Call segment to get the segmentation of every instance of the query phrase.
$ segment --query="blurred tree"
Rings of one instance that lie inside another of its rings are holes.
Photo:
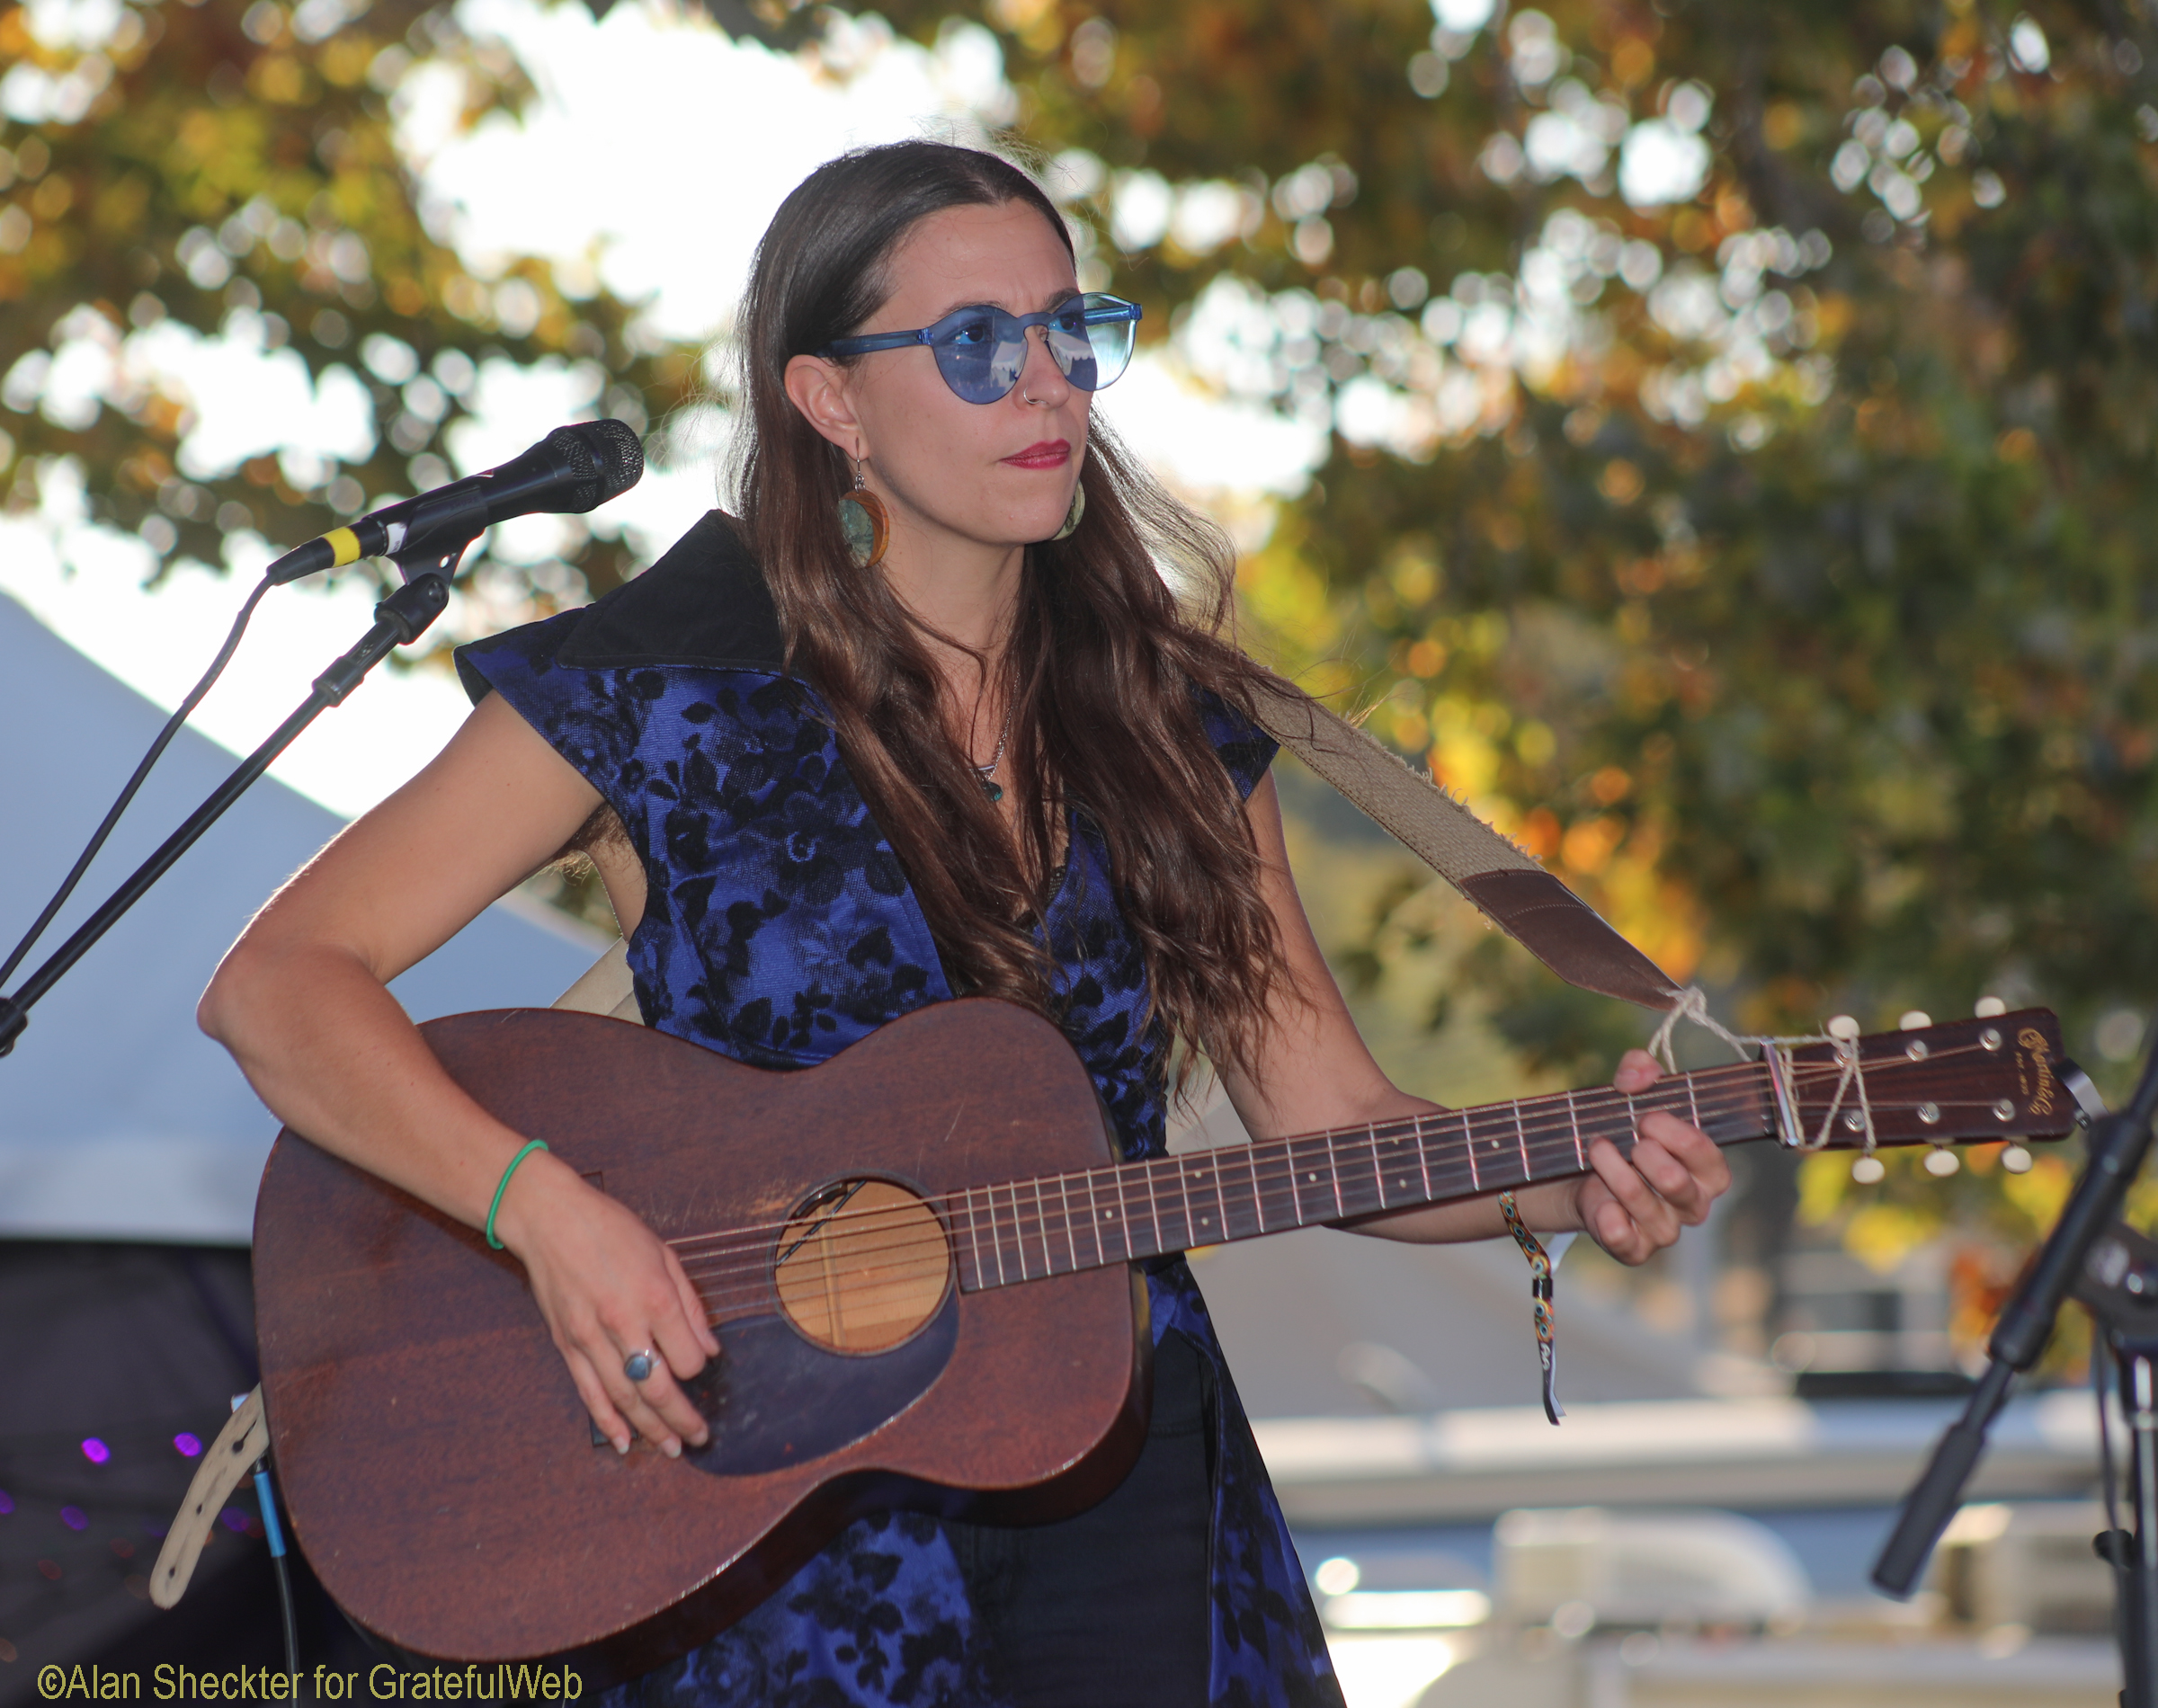
[[[2152,423],[2158,419],[2158,46],[2148,5],[1848,4],[1770,10],[1699,0],[1560,0],[1509,13],[1484,0],[1190,1],[995,0],[985,10],[1021,100],[1017,135],[1048,153],[1101,278],[1141,296],[1197,384],[1302,418],[1330,435],[1324,465],[1245,566],[1248,611],[1313,686],[1358,695],[1378,729],[1515,832],[1675,974],[1707,978],[1753,1028],[1813,1028],[1837,1009],[1885,1027],[1909,1007],[1962,1014],[1982,992],[2055,1005],[2102,1076],[2134,1051],[2158,936],[2154,584],[2140,561],[2158,520]],[[1496,945],[1458,964],[1517,1045],[1571,1075],[1637,1032],[1633,1016],[1572,993]],[[1360,946],[1373,974],[1442,942],[1426,886],[1404,881]],[[1871,1201],[1904,1204],[1907,1239],[1937,1225],[1942,1193],[1900,1169]],[[883,11],[920,37],[945,29],[950,0],[897,0]],[[2001,1199],[2003,1232],[2029,1232],[2044,1178]]]
[[[250,529],[281,547],[296,544],[374,504],[451,478],[449,450],[487,363],[562,367],[588,392],[590,407],[645,426],[678,403],[695,377],[694,355],[640,338],[629,307],[598,291],[574,297],[542,262],[514,258],[495,277],[480,277],[435,235],[394,137],[393,96],[416,64],[459,79],[463,123],[521,100],[526,85],[506,51],[464,37],[447,11],[399,0],[156,0],[106,7],[0,8],[0,494],[13,511],[32,507],[57,476],[78,480],[93,520],[140,537],[164,564],[186,556],[221,565],[227,537]],[[215,338],[256,359],[298,365],[320,405],[348,416],[348,444],[337,457],[272,449],[227,468],[189,460],[192,405],[174,370]],[[514,566],[542,604],[611,586],[633,567],[620,541],[571,529],[567,565]],[[82,39],[39,35],[46,30],[89,29]]]

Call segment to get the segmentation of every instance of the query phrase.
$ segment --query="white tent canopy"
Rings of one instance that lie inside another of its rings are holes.
[[[257,783],[33,1011],[13,1054],[0,1060],[0,1236],[246,1242],[260,1172],[277,1126],[223,1051],[194,1029],[192,1009],[219,956],[272,890],[336,832],[341,819],[272,778]],[[0,955],[12,946],[61,877],[166,715],[66,645],[12,600],[0,595],[0,796],[8,802],[7,885],[0,904]],[[510,902],[494,907],[392,988],[415,1019],[474,1009],[546,1004],[571,983],[598,951],[599,940],[543,907]],[[191,730],[178,735],[74,900],[5,987],[13,991],[235,766],[232,755]]]

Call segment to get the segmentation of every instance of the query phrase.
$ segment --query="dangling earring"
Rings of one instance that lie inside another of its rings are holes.
[[[1051,538],[1053,541],[1061,541],[1074,534],[1082,521],[1085,509],[1085,496],[1083,484],[1075,484],[1070,507],[1062,527]]]
[[[837,504],[840,526],[851,558],[856,568],[865,570],[875,567],[881,560],[887,547],[889,531],[888,515],[879,497],[866,487],[861,461],[854,461],[854,487],[842,496]]]

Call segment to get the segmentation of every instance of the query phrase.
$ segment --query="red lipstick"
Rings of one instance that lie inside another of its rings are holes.
[[[1003,459],[1006,463],[1021,467],[1033,469],[1048,469],[1061,467],[1070,459],[1070,446],[1066,440],[1057,440],[1039,442]]]

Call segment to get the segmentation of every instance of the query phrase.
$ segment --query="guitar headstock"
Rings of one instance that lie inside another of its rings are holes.
[[[1791,1048],[1788,1081],[1794,1114],[1806,1146],[1836,1149],[1864,1148],[1867,1125],[1855,1080],[1837,1096],[1850,1050],[1857,1053],[1876,1144],[1883,1146],[2016,1139],[2058,1139],[2075,1128],[2079,1104],[2064,1081],[2064,1056],[2057,1018],[2047,1010],[2029,1009],[2003,1014]]]

